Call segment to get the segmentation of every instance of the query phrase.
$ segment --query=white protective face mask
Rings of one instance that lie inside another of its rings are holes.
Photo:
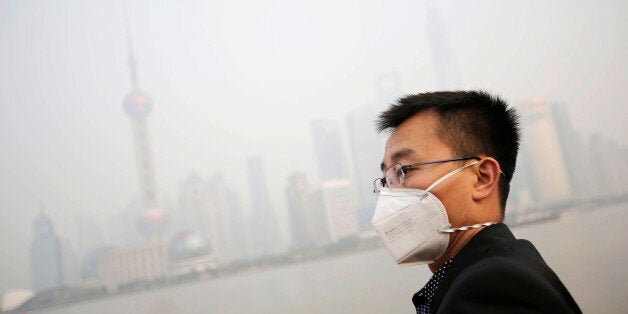
[[[396,263],[401,266],[427,264],[442,256],[448,246],[449,238],[449,233],[487,226],[494,223],[490,222],[456,228],[451,228],[445,208],[441,201],[429,191],[446,179],[477,163],[477,161],[459,168],[441,177],[425,190],[400,188],[382,188],[379,197],[372,222],[376,230]]]

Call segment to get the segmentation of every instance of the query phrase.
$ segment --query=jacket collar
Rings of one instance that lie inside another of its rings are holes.
[[[507,226],[503,222],[486,227],[476,234],[462,249],[455,257],[455,260],[447,271],[447,274],[440,283],[438,289],[436,290],[432,300],[431,309],[434,312],[438,307],[445,294],[458,275],[467,267],[485,256],[484,252],[488,250],[493,246],[497,244],[510,241],[515,240],[514,236]]]

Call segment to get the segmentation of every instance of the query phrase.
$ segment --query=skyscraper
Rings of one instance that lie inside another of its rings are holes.
[[[206,180],[195,174],[191,174],[181,185],[180,192],[180,199],[177,226],[179,231],[189,230],[198,231],[202,238],[210,244],[211,252],[215,256],[218,263],[228,263],[243,257],[245,242],[245,227],[241,224],[244,220],[239,199],[236,193],[227,187],[220,173],[216,173]]]
[[[315,152],[318,164],[319,176],[321,180],[320,197],[320,203],[325,213],[330,242],[337,242],[344,238],[359,234],[357,211],[358,206],[354,188],[349,178],[349,171],[341,139],[341,134],[338,123],[332,120],[319,119],[312,122],[311,130]]]
[[[38,216],[33,223],[34,238],[31,244],[30,253],[32,288],[37,292],[61,286],[64,282],[63,278],[61,250],[61,245],[57,236],[55,235],[53,226],[49,217],[45,215],[42,208]]]
[[[330,238],[328,222],[324,204],[323,201],[323,194],[320,188],[308,193],[308,206],[310,207],[312,220],[313,230],[315,230],[314,241],[316,246],[321,246],[326,245],[330,243]]]
[[[289,218],[292,242],[291,245],[292,248],[301,248],[310,246],[312,244],[311,235],[313,231],[310,223],[311,219],[308,219],[309,204],[308,203],[308,183],[305,174],[296,172],[289,175],[287,185],[285,190],[286,194],[288,213]]]
[[[337,180],[329,180],[323,181],[321,189],[323,206],[326,213],[330,242],[337,242],[345,238],[357,236],[359,232],[359,228],[358,224],[355,198],[349,179],[339,179]]]
[[[217,228],[215,228],[216,232],[220,239],[210,242],[216,253],[216,259],[219,263],[223,257],[227,261],[239,260],[245,257],[248,232],[246,228],[242,205],[239,195],[232,189],[226,186],[222,174],[220,173],[209,178],[210,185],[214,192],[210,200],[210,211],[214,217]]]
[[[250,240],[251,240],[249,251],[252,253],[253,257],[274,255],[283,250],[283,241],[277,218],[274,210],[270,202],[267,181],[261,157],[252,157],[247,160],[247,165],[249,186],[252,205],[249,230],[251,230]]]
[[[309,185],[305,174],[298,172],[293,172],[288,177],[288,182],[286,188],[286,194],[289,220],[291,233],[292,243],[291,248],[298,249],[321,246],[328,242],[328,232],[327,228],[326,217],[322,203],[320,192],[317,193],[309,191]]]
[[[373,192],[373,188],[372,183],[375,178],[381,176],[381,172],[379,168],[383,154],[384,143],[378,139],[375,129],[374,123],[376,115],[376,110],[370,106],[366,106],[357,109],[349,113],[346,118],[351,160],[352,160],[355,185],[357,189],[358,203],[358,217],[361,231],[372,230],[371,220],[377,200],[376,196]]]
[[[132,86],[131,92],[125,97],[123,105],[125,111],[130,118],[132,126],[136,153],[140,195],[142,213],[137,222],[138,227],[145,236],[150,237],[163,233],[166,221],[165,213],[158,206],[158,201],[156,191],[155,175],[153,163],[153,158],[150,146],[147,118],[151,111],[153,104],[151,98],[145,93],[140,90],[136,66],[137,62],[134,56],[130,31],[127,23],[128,63],[130,71]]]
[[[320,181],[335,179],[345,179],[349,178],[349,172],[343,146],[342,147],[340,127],[338,123],[332,120],[319,119],[311,122],[311,131],[319,174]]]
[[[565,162],[550,109],[546,102],[541,100],[532,100],[519,107],[522,116],[522,143],[521,147],[522,153],[526,155],[529,168],[525,170],[529,178],[529,187],[538,207],[564,201],[570,199],[572,195],[569,179]]]
[[[550,108],[556,131],[569,179],[571,189],[574,196],[581,197],[587,192],[587,181],[585,176],[584,161],[584,146],[572,124],[566,105],[556,104],[552,104]]]
[[[592,134],[589,138],[588,153],[587,151],[588,159],[587,168],[590,172],[588,176],[587,185],[588,191],[590,191],[592,196],[614,196],[624,194],[628,191],[628,167],[626,164],[626,149],[618,146],[617,143],[599,134]]]
[[[202,236],[208,238],[211,233],[209,230],[211,229],[210,224],[205,223],[205,214],[207,210],[208,202],[208,198],[211,194],[210,186],[201,176],[196,173],[190,173],[187,178],[181,182],[179,190],[179,205],[177,211],[173,213],[173,228],[178,232],[189,230],[194,230],[200,232]]]
[[[458,84],[458,74],[450,44],[450,38],[447,32],[446,26],[434,4],[426,0],[427,19],[426,17],[426,30],[431,49],[432,58],[432,62],[437,83],[437,88],[442,90],[455,88]]]

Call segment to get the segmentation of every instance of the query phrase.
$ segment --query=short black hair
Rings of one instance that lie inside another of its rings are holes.
[[[438,134],[451,149],[461,157],[483,155],[493,157],[499,162],[503,175],[499,181],[500,201],[503,216],[510,187],[510,182],[514,173],[520,140],[519,117],[515,109],[511,107],[503,100],[484,91],[438,91],[405,96],[380,114],[376,122],[378,131],[393,130],[409,118],[421,112],[430,111],[436,113],[439,119]]]

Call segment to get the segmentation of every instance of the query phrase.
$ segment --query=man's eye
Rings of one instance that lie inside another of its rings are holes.
[[[419,166],[410,166],[412,167],[407,167],[403,168],[403,173],[406,174],[412,170],[417,170],[422,168]]]

